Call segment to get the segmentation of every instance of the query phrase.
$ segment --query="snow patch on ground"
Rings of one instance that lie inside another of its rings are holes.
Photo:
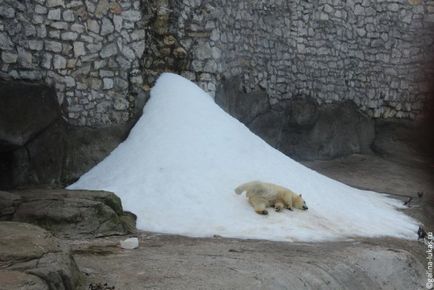
[[[296,162],[270,146],[241,123],[222,110],[206,93],[193,83],[175,74],[165,73],[158,80],[144,109],[142,116],[130,133],[129,137],[104,160],[68,188],[113,191],[121,197],[125,209],[134,212],[138,217],[138,228],[142,230],[199,237],[218,235],[226,237],[288,241],[320,241],[342,239],[358,236],[372,237],[389,236],[410,239],[417,238],[417,222],[396,209],[402,208],[401,202],[375,192],[358,190],[326,177]],[[247,199],[234,193],[235,186],[253,180],[258,180],[279,184],[303,195],[310,210],[304,211],[300,210],[277,212],[270,209],[268,217],[256,214],[248,203]]]

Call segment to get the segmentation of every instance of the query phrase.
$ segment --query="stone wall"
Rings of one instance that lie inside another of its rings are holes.
[[[17,79],[39,81],[55,87],[59,103],[63,105],[66,111],[65,117],[71,125],[100,126],[128,121],[144,97],[142,89],[142,78],[139,65],[145,46],[145,33],[140,1],[87,0],[3,0],[0,3],[0,75]]]
[[[222,85],[225,79],[240,79],[238,90],[243,93],[265,92],[270,105],[298,97],[315,99],[319,104],[351,100],[372,117],[414,118],[423,110],[434,76],[434,2],[426,0],[349,0],[345,1],[325,0],[318,1],[248,0],[153,0],[145,1],[123,0],[2,0],[0,6],[0,75],[19,79],[40,81],[56,88],[59,102],[65,109],[65,117],[69,124],[96,127],[126,122],[140,110],[146,98],[146,93],[161,71],[175,71],[196,82],[213,95],[223,91]]]
[[[222,79],[241,78],[239,90],[244,93],[265,90],[271,105],[296,97],[311,97],[320,104],[338,101],[351,100],[372,117],[380,118],[414,118],[421,112],[430,92],[430,85],[434,78],[434,2],[425,0],[349,0],[343,1],[327,0],[315,1],[295,0],[291,1],[275,0],[266,1],[252,0],[167,0],[154,2],[155,25],[149,29],[157,32],[157,44],[145,57],[145,66],[148,70],[145,82],[151,83],[159,71],[170,68],[197,82],[212,94],[218,93]],[[175,61],[179,58],[179,51],[187,53],[181,55],[183,61],[181,66]]]

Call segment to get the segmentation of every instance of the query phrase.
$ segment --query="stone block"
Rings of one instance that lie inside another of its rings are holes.
[[[14,53],[15,52],[2,51],[1,56],[3,62],[7,64],[17,63],[18,54]]]
[[[52,20],[61,20],[61,10],[59,9],[52,9],[48,11],[47,19]]]

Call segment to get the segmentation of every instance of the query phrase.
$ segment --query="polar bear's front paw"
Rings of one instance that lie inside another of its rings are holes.
[[[255,211],[259,214],[264,215],[268,215],[268,211],[267,210],[263,210],[261,211]]]

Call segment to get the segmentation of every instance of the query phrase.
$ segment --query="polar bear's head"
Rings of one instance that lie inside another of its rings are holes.
[[[307,210],[308,208],[306,204],[306,203],[302,197],[301,193],[300,195],[295,195],[295,197],[293,199],[293,207],[298,209]]]

